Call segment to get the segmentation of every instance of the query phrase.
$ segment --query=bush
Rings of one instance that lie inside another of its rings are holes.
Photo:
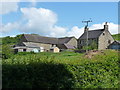
[[[41,87],[50,88],[118,88],[119,66],[118,67],[119,62],[118,59],[118,55],[116,51],[107,50],[102,54],[94,56],[92,59],[89,59],[82,56],[78,53],[68,52],[70,53],[65,52],[67,53],[44,53],[32,54],[24,56],[20,55],[21,56],[17,55],[14,57],[9,59],[2,62],[3,63],[2,70],[3,68],[2,75],[3,84],[2,82],[3,88],[43,88]]]
[[[1,38],[2,40],[2,45],[13,44],[13,45],[18,43],[21,38],[21,36],[24,34],[20,34],[20,35],[15,36],[17,37],[11,37],[9,36]]]
[[[11,45],[2,45],[2,57],[3,59],[7,59],[13,56],[14,55],[14,51],[13,50],[10,46]]]
[[[26,55],[31,54],[35,54],[35,53],[31,51],[32,52],[18,52],[17,55]]]
[[[65,87],[67,88],[72,86],[73,84],[71,80],[70,79],[72,78],[72,74],[69,72],[65,66],[65,65],[60,64],[56,64],[48,63],[47,64],[43,63],[31,63],[31,64],[24,66],[26,65],[3,65],[4,69],[3,67],[3,88],[11,88],[9,87],[16,88],[43,88],[47,87],[46,88],[50,87],[59,88],[57,87],[61,88],[65,88]],[[7,69],[9,71],[4,71]],[[6,73],[6,77],[5,75]]]
[[[83,48],[81,49],[86,50],[91,50],[98,49],[98,47],[97,42],[93,41],[92,42],[91,44],[87,46],[83,46]]]

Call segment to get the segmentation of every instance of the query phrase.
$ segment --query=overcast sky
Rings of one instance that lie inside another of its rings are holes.
[[[116,2],[8,2],[3,2],[5,3],[0,3],[2,7],[0,7],[0,22],[0,32],[3,34],[0,36],[14,36],[18,34],[28,33],[29,34],[33,33],[38,34],[44,36],[58,37],[69,36],[75,36],[77,39],[84,31],[84,27],[85,25],[82,21],[91,19],[92,21],[93,22],[89,23],[89,29],[91,30],[95,29],[99,29],[103,28],[104,23],[107,22],[108,22],[109,27],[109,31],[113,34],[117,34],[118,32],[118,3]],[[32,0],[34,1],[36,0]]]

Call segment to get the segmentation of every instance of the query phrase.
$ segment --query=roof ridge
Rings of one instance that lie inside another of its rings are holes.
[[[60,39],[70,38],[74,38],[74,36],[70,37],[62,37],[57,39]]]
[[[60,38],[51,37],[41,36],[37,34],[24,34],[24,38],[25,37],[27,41],[34,42],[38,42],[45,43],[54,44],[63,43],[61,44],[69,42],[73,37],[65,37],[63,38],[64,37]]]
[[[37,34],[25,34],[23,35],[35,36],[43,37],[47,38],[51,38],[58,39],[55,37],[50,37],[44,36]]]
[[[63,37],[59,38],[55,37],[50,37],[44,36],[37,34],[23,34],[25,35],[38,36],[48,38],[61,39],[70,38],[74,38],[72,37],[76,38],[74,36],[68,37]]]
[[[93,30],[87,30],[90,31],[94,31],[105,30],[103,29],[97,29]]]

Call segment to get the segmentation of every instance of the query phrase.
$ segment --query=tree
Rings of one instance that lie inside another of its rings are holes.
[[[98,46],[96,42],[94,41],[93,40],[90,46],[91,50],[98,49]]]
[[[13,49],[11,49],[10,45],[2,45],[2,55],[3,59],[7,59],[11,57],[14,53]]]
[[[87,46],[83,46],[83,48],[81,49],[86,50],[91,50],[98,49],[98,46],[96,42],[95,41],[91,41],[93,42],[91,43]]]
[[[16,37],[9,37],[11,36],[3,37],[2,40],[2,45],[5,44],[17,44],[23,34],[19,34],[21,35],[17,35]]]

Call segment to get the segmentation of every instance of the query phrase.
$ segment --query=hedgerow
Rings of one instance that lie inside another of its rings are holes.
[[[119,75],[119,71],[118,73],[119,68],[118,64],[119,64],[117,51],[107,50],[103,52],[105,53],[103,54],[99,54],[95,56],[90,59],[84,57],[84,54],[75,53],[71,52],[55,53],[43,53],[33,54],[19,55],[15,55],[12,57],[8,59],[2,61],[2,76],[3,84],[2,82],[3,88],[118,88],[119,79],[118,81]]]

